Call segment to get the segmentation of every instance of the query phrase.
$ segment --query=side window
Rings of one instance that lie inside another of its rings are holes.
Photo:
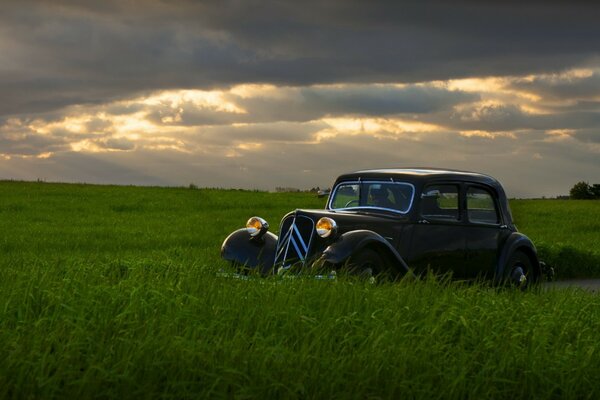
[[[486,189],[472,187],[467,190],[467,203],[468,217],[469,221],[474,223],[497,224],[499,223],[498,212],[492,194]]]
[[[458,186],[446,184],[444,185],[430,185],[426,187],[421,196],[421,215],[425,218],[433,220],[459,221],[459,195]]]

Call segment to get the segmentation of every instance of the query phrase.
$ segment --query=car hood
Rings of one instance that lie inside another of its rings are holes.
[[[315,222],[324,217],[332,218],[336,223],[340,234],[353,230],[365,229],[377,231],[380,228],[388,227],[394,225],[407,223],[409,220],[408,216],[393,213],[379,212],[368,210],[346,210],[342,211],[326,210],[298,209],[287,214],[283,217],[282,221],[292,215],[305,216],[310,218]]]

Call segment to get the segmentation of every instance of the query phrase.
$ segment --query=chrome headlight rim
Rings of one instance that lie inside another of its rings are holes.
[[[256,216],[252,216],[254,217],[249,218],[246,224],[246,229],[249,234],[252,238],[259,238],[265,234],[269,230],[269,226],[268,222],[263,218]]]
[[[337,231],[337,223],[332,218],[328,217],[321,217],[315,225],[315,229],[318,235],[322,238],[327,238],[333,236]]]

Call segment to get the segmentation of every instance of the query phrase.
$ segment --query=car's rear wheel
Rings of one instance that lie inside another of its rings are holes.
[[[526,290],[530,286],[537,281],[530,258],[523,251],[515,251],[506,265],[504,278],[507,283],[522,290]]]

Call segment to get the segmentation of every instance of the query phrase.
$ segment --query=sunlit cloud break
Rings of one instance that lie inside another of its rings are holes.
[[[230,4],[226,11],[208,3],[148,1],[143,10],[133,10],[127,3],[109,1],[102,7],[86,4],[31,2],[26,9],[16,3],[0,5],[0,134],[0,178],[132,184],[187,185],[256,188],[328,186],[340,172],[374,167],[427,166],[483,171],[500,178],[513,196],[551,196],[565,193],[574,182],[600,176],[600,59],[597,41],[585,39],[599,30],[593,8],[580,3],[566,8],[551,3],[535,5],[545,11],[499,4],[429,4],[425,14],[421,5],[408,2],[397,5],[357,4],[333,1],[318,14],[304,12],[317,4],[259,7]],[[514,30],[505,32],[508,17]]]

